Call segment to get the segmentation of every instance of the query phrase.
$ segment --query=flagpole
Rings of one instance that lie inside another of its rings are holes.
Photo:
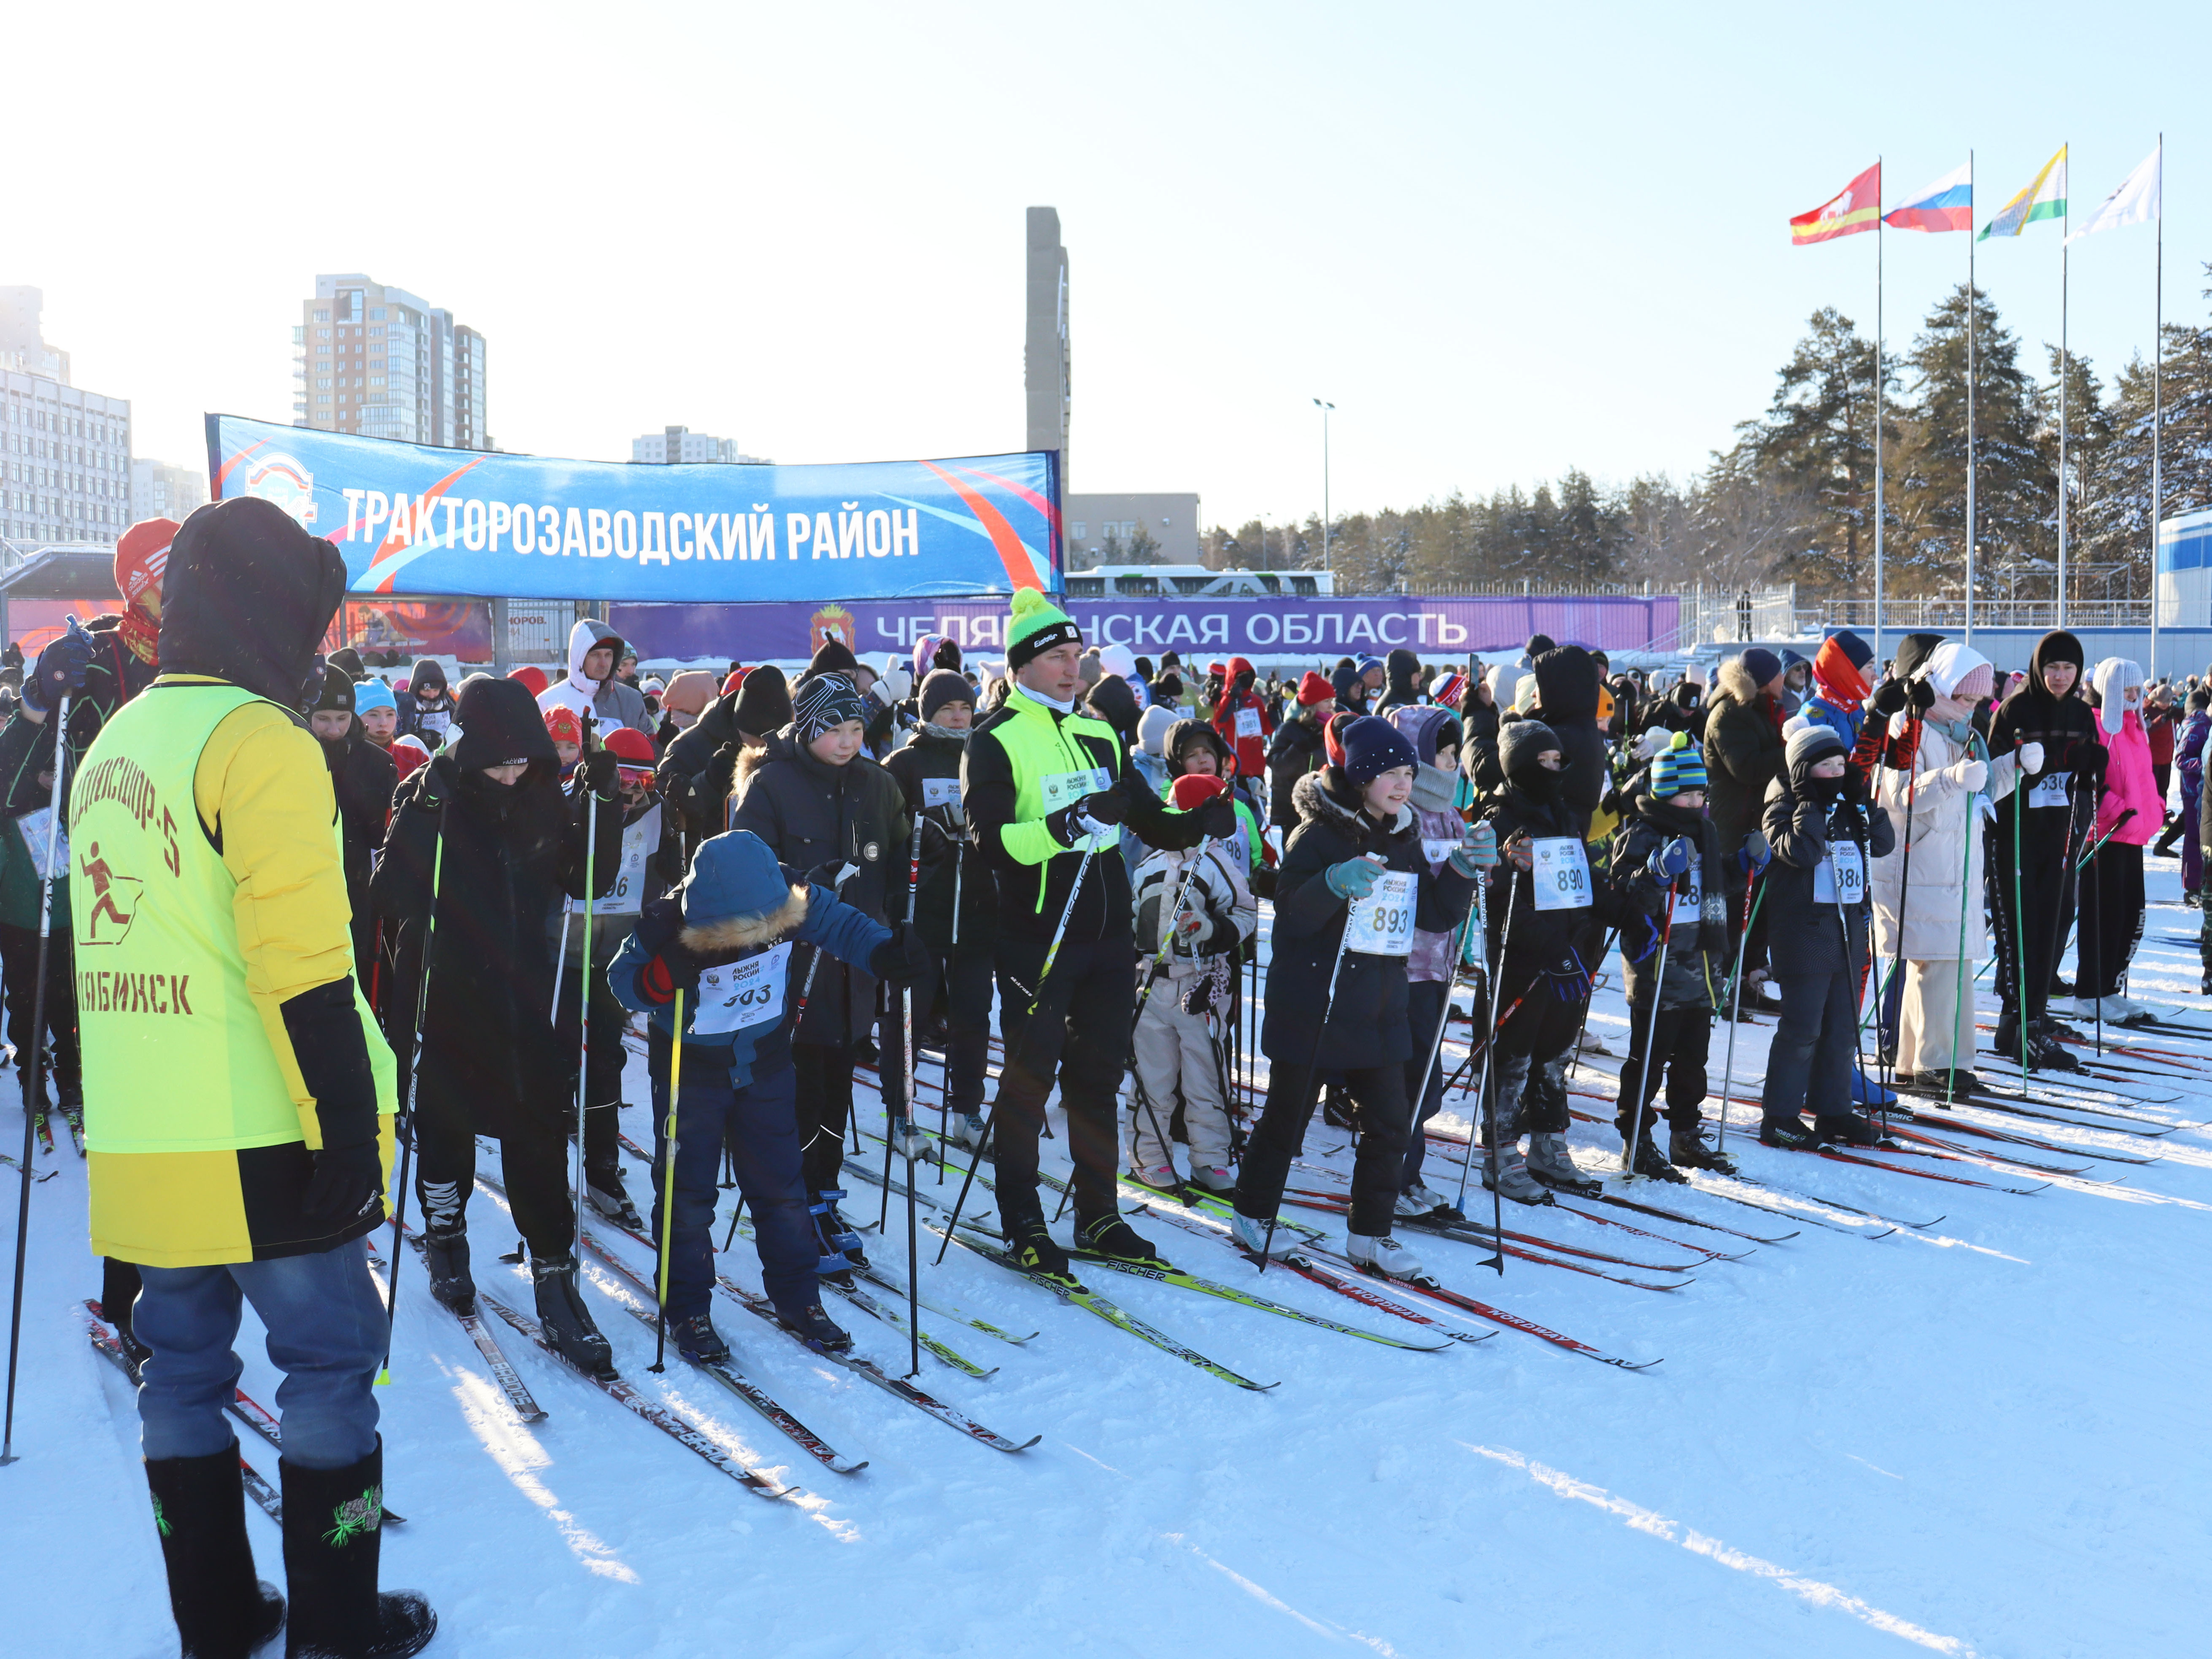
[[[1966,562],[1964,608],[1964,641],[1971,646],[1975,580],[1977,514],[1976,508],[1977,434],[1976,430],[1977,356],[1977,295],[1974,270],[1976,234],[1969,223],[1968,365],[1968,425],[1966,486]],[[1970,178],[1975,156],[1970,149]]]
[[[2062,629],[2066,627],[2067,568],[2069,521],[2068,429],[2068,373],[2069,367],[2068,325],[2069,288],[2069,266],[2066,240],[2070,229],[2070,176],[2065,198],[2066,210],[2062,218],[2062,347],[2059,373],[2059,396],[2058,536],[2056,626]],[[2067,149],[2070,175],[2070,142]]]
[[[2160,519],[2162,500],[2162,353],[2163,136],[2160,132],[2158,143],[2159,208],[2154,246],[2154,469],[2150,519],[2151,556],[2151,598],[2148,677],[2154,682],[2157,675],[2159,605],[2158,569]]]
[[[1877,670],[1882,659],[1885,589],[1884,542],[1883,375],[1884,191],[1878,189],[1875,228],[1877,238],[1877,319],[1875,345],[1875,586],[1872,662]]]

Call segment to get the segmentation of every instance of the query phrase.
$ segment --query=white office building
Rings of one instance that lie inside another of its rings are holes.
[[[68,355],[45,345],[39,329],[43,295],[36,288],[0,289],[0,537],[21,547],[58,543],[112,545],[131,520],[131,406],[129,401],[86,391],[70,385]]]
[[[668,426],[659,433],[644,434],[633,440],[631,459],[634,464],[697,464],[769,465],[766,459],[741,453],[735,440],[693,432],[683,426]]]

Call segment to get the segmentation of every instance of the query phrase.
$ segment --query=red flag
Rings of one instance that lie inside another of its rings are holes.
[[[1856,178],[1835,198],[1810,211],[1790,218],[1793,245],[1808,245],[1876,228],[1880,221],[1881,166],[1879,161]]]

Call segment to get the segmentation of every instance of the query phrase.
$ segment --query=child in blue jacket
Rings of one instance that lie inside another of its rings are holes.
[[[712,1233],[721,1148],[731,1146],[739,1187],[754,1223],[765,1289],[782,1323],[811,1343],[835,1352],[850,1348],[851,1338],[823,1314],[816,1283],[820,1255],[809,1212],[795,1109],[791,1027],[799,983],[789,971],[793,942],[811,944],[839,960],[899,985],[912,981],[927,959],[917,936],[902,923],[888,928],[786,870],[757,835],[733,830],[701,843],[684,883],[665,897],[648,903],[607,974],[612,993],[626,1007],[647,1013],[657,1168],[665,1168],[670,1069],[676,1038],[676,999],[681,994],[683,1059],[674,1156],[675,1207],[669,1234],[668,1328],[680,1352],[696,1359],[720,1359],[728,1354],[708,1312],[714,1275]],[[663,1181],[655,1180],[654,1236],[661,1237]]]

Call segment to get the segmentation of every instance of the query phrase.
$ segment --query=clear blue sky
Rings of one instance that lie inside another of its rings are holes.
[[[1398,4],[478,5],[265,6],[235,16],[176,7],[16,7],[0,27],[10,88],[0,280],[46,289],[48,340],[74,353],[78,383],[136,400],[141,453],[196,459],[203,410],[290,418],[290,326],[316,272],[360,270],[447,307],[489,337],[492,434],[509,450],[624,459],[633,434],[680,422],[784,461],[973,453],[1021,447],[1023,209],[1057,205],[1071,252],[1076,489],[1199,489],[1209,521],[1303,516],[1320,505],[1317,394],[1335,401],[1334,499],[1340,510],[1528,483],[1577,464],[1605,480],[1693,467],[1767,401],[1776,369],[1814,307],[1833,302],[1872,328],[1874,237],[1794,250],[1784,224],[1883,154],[1893,203],[1977,151],[1983,220],[2069,140],[2078,218],[2167,132],[2167,315],[2200,318],[2212,236],[2212,125],[2196,71],[2209,29],[2202,6],[1497,6]],[[2072,342],[2108,373],[2150,339],[2151,229],[2091,238],[2074,246]],[[2028,342],[2057,339],[2059,235],[2040,225],[1980,252],[1981,283]],[[1966,264],[1966,236],[1889,236],[1888,336],[1897,350]]]

